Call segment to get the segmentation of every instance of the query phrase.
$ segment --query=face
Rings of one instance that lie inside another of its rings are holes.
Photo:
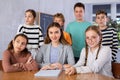
[[[99,43],[101,39],[99,35],[93,30],[88,30],[86,33],[86,39],[87,45],[91,48],[95,48],[99,46]]]
[[[74,14],[77,20],[78,21],[82,21],[84,16],[84,9],[81,7],[76,7],[74,11]]]
[[[34,23],[35,18],[34,17],[31,12],[26,12],[25,15],[25,23],[28,25],[33,25]]]
[[[60,41],[59,40],[61,35],[60,29],[56,27],[51,27],[50,29],[49,27],[48,33],[49,37],[52,42],[52,43],[56,43]]]
[[[107,18],[105,14],[100,14],[96,16],[96,23],[100,26],[105,26],[107,22]]]
[[[18,36],[14,41],[13,39],[13,45],[15,53],[19,53],[25,49],[27,44],[27,40],[23,37],[22,36]]]
[[[64,23],[61,18],[56,17],[54,18],[54,22],[60,23],[59,24],[62,28],[64,24]]]

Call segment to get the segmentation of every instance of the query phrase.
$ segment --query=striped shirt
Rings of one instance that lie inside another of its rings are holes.
[[[107,28],[103,30],[101,30],[102,34],[102,45],[105,46],[109,46],[111,48],[112,52],[112,61],[115,62],[116,60],[116,55],[118,51],[118,42],[117,31],[113,28],[109,28],[111,27]]]
[[[30,49],[38,48],[42,45],[44,40],[42,32],[41,27],[37,25],[31,25],[33,26],[27,25],[23,24],[25,25],[21,25],[18,27],[17,34],[21,33],[25,34],[28,38],[28,43],[27,48]]]

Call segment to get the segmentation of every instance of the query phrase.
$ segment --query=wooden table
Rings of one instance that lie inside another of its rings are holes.
[[[81,74],[72,75],[70,76],[64,74],[66,73],[62,72],[59,76],[60,77],[35,77],[34,74],[35,73],[38,71],[34,71],[22,72],[18,72],[6,73],[2,71],[0,71],[0,80],[118,80],[113,78],[108,77],[98,74],[90,74],[92,73],[86,74]]]

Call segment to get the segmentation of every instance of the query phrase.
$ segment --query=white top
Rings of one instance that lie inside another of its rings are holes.
[[[85,67],[84,65],[86,56],[85,49],[85,48],[82,49],[79,61],[73,66],[77,68],[76,69],[77,73],[89,73],[90,72],[102,74],[107,76],[114,77],[112,76],[111,65],[111,49],[109,47],[105,46],[101,46],[100,51],[99,51],[97,59],[96,60],[96,56],[98,48],[92,53],[90,50],[90,48],[88,48],[88,54],[87,63]]]

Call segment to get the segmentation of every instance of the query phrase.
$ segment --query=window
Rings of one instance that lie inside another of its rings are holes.
[[[97,15],[95,15],[98,10],[102,10],[106,11],[109,17],[111,17],[111,4],[101,4],[97,5],[98,4],[94,5],[93,4],[93,8],[92,15],[93,13],[92,18],[93,23],[95,20],[95,16]]]
[[[93,14],[94,14],[99,10],[103,10],[107,12],[107,13],[111,13],[111,5],[109,4],[105,4],[103,5],[93,5]]]
[[[120,4],[118,4],[116,5],[117,11],[116,9],[117,13],[120,13]]]

